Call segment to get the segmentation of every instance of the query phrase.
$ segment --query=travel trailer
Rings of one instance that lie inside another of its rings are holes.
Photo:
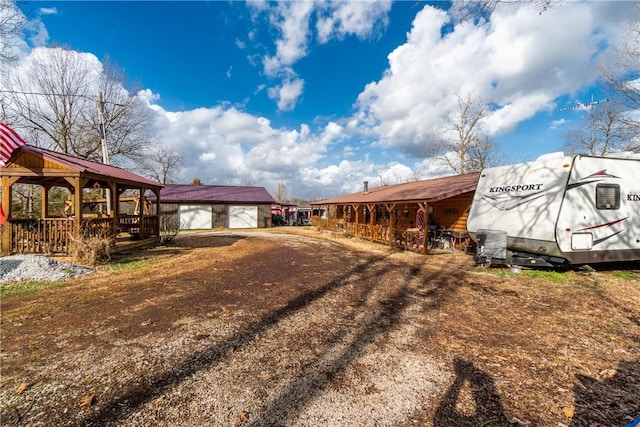
[[[487,265],[497,264],[550,267],[565,264],[583,264],[640,260],[640,154],[625,152],[602,157],[584,155],[566,156],[562,153],[549,154],[531,162],[485,169],[481,173],[470,211],[467,225],[470,236],[477,244],[476,263]]]

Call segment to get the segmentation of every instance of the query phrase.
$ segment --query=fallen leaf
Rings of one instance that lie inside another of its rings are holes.
[[[562,410],[563,414],[568,418],[573,418],[575,412],[574,407],[570,406],[572,407],[563,407]]]
[[[614,369],[605,369],[598,374],[601,380],[608,380],[612,379],[617,375],[617,371]]]
[[[29,384],[26,382],[22,382],[18,388],[17,387],[16,394],[20,395],[27,389]]]
[[[239,411],[236,415],[236,425],[239,425],[247,421],[247,417],[245,413],[243,411]]]
[[[83,407],[90,407],[94,402],[94,395],[86,395],[82,397],[80,401],[80,406]]]
[[[261,371],[259,375],[260,378],[264,380],[269,380],[271,377],[269,373],[265,371]]]

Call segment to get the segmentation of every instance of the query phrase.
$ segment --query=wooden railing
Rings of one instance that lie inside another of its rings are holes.
[[[118,223],[118,227],[119,231],[124,231],[128,232],[135,237],[142,236],[146,237],[157,236],[159,233],[159,220],[158,216],[144,216],[142,219],[142,225],[140,225],[140,218],[136,215],[120,215]]]
[[[158,236],[159,234],[159,216],[143,216],[143,222],[141,231],[143,236],[147,237]]]
[[[312,217],[312,225],[328,230],[339,232],[356,237],[390,245],[391,246],[420,252],[424,251],[425,239],[425,234],[416,228],[404,229],[400,230],[379,224],[357,224],[335,219],[323,219],[316,217]],[[440,230],[450,232],[450,240],[447,241],[447,248],[454,250],[465,250],[470,243],[468,233],[464,231],[446,230]],[[431,236],[426,239],[427,245],[433,244]]]
[[[384,225],[376,224],[357,224],[339,219],[323,219],[316,217],[312,217],[312,225],[329,230],[333,230],[357,237],[394,246],[397,245],[402,237],[400,232]]]
[[[13,219],[4,226],[10,226],[11,242],[10,253],[67,253],[71,240],[71,234],[74,228],[74,220],[66,218],[59,219]]]
[[[75,233],[75,220],[70,218],[47,218],[45,219],[11,219],[3,226],[10,227],[10,253],[25,253],[46,254],[69,253],[71,243],[78,238]],[[158,236],[159,220],[158,216],[149,216],[143,217],[142,226],[138,225],[139,217],[135,216],[121,216],[118,225],[118,229],[129,231],[135,238],[139,235],[146,237]],[[80,225],[80,238],[85,239],[95,237],[110,239],[115,239],[116,232],[113,227],[113,218],[106,217],[104,218],[89,218],[83,219]]]

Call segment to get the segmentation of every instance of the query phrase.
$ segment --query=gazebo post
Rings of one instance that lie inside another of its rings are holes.
[[[11,225],[8,221],[11,217],[12,185],[19,179],[16,177],[9,177],[3,176],[1,180],[2,182],[2,198],[1,203],[5,218],[5,222],[1,227],[2,251],[2,255],[9,255],[11,252]]]
[[[41,186],[41,200],[42,198],[41,207],[41,218],[44,219],[48,217],[49,192],[49,191],[51,187],[50,185],[45,184]]]
[[[138,217],[139,231],[140,239],[145,239],[147,236],[146,229],[146,225],[143,221],[145,220],[144,216],[144,195],[147,190],[143,187],[139,189],[139,198]]]

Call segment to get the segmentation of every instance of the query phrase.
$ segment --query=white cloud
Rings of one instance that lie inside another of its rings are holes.
[[[488,135],[498,135],[514,129],[517,124],[534,116],[537,112],[552,109],[555,98],[564,94],[572,93],[594,81],[598,61],[606,39],[619,30],[612,20],[603,24],[595,14],[618,6],[586,2],[554,7],[540,15],[527,3],[498,8],[488,23],[479,26],[466,21],[455,26],[451,32],[442,36],[442,27],[451,20],[442,10],[427,6],[417,14],[406,42],[388,55],[389,66],[382,79],[367,85],[357,99],[358,111],[354,116],[362,130],[367,133],[376,132],[383,147],[398,147],[418,156],[432,134],[440,132],[449,117],[457,112],[456,96],[470,93],[486,102],[493,102],[496,107],[483,126]]]
[[[362,39],[378,36],[379,32],[388,25],[388,13],[391,8],[391,1],[358,1],[352,2],[314,1],[290,1],[280,2],[268,9],[264,3],[255,4],[248,3],[254,12],[254,20],[263,15],[259,12],[267,12],[270,25],[278,30],[279,36],[275,41],[275,52],[262,58],[263,69],[266,76],[273,79],[280,79],[283,83],[272,86],[269,91],[270,98],[276,101],[281,111],[292,111],[303,93],[304,81],[296,72],[293,67],[298,61],[307,56],[314,38],[311,28],[312,17],[316,16],[316,36],[319,43],[325,43],[332,38],[341,39],[350,34]],[[250,39],[255,34],[249,33]],[[249,59],[254,64],[254,58]]]
[[[319,16],[317,20],[316,27],[319,43],[325,43],[333,38],[342,39],[348,35],[354,35],[361,39],[365,39],[377,36],[376,29],[384,29],[388,24],[388,14],[391,8],[392,1],[353,1],[351,2],[327,2],[320,5],[318,11]]]
[[[58,13],[58,12],[57,8],[53,7],[46,8],[42,7],[44,8],[40,8],[38,11],[40,15],[57,15]]]
[[[283,81],[281,86],[269,88],[268,91],[269,98],[277,101],[278,109],[282,111],[290,111],[294,109],[297,102],[303,91],[304,81],[298,78],[294,78]]]
[[[335,136],[340,134],[341,130],[339,124],[331,123],[323,130],[315,134],[304,124],[297,130],[273,128],[269,120],[263,117],[252,115],[232,107],[201,108],[189,111],[173,112],[167,111],[156,105],[148,104],[156,113],[156,132],[158,139],[189,160],[183,173],[182,180],[187,183],[197,177],[207,184],[220,183],[236,185],[255,184],[274,189],[278,182],[285,182],[291,191],[301,191],[301,183],[299,177],[302,170],[310,167],[324,158],[327,148]]]
[[[271,12],[270,17],[271,24],[280,31],[280,38],[276,40],[276,50],[275,55],[264,58],[264,71],[269,76],[276,76],[283,68],[287,68],[303,57],[307,55],[307,46],[309,35],[309,18],[313,9],[313,2],[305,1],[295,1],[291,2],[278,2]]]
[[[557,120],[553,120],[550,125],[550,128],[553,129],[557,129],[563,126],[563,125],[568,122],[564,119],[561,119]]]

